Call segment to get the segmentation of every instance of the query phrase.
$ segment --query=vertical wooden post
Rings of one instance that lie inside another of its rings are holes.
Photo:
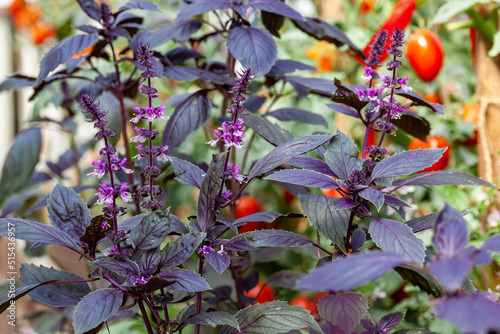
[[[474,67],[477,81],[476,88],[476,97],[479,104],[478,131],[479,135],[478,150],[479,159],[478,166],[479,176],[488,181],[497,184],[500,180],[500,79],[500,55],[492,58],[487,55],[492,46],[492,42],[486,38],[483,34],[476,30],[476,50]],[[481,218],[482,224],[482,232],[486,233],[488,229],[487,217],[491,211],[500,209],[500,192],[496,191],[495,200],[486,211]],[[493,283],[489,279],[489,273],[485,266],[483,272],[483,282],[488,289],[491,285],[495,286],[500,283],[499,279],[493,275]],[[488,17],[493,7],[489,5],[483,5],[476,8],[479,13],[484,17]],[[498,265],[493,264],[493,271],[499,271]]]

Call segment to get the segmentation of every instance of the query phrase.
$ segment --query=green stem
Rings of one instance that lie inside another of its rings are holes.
[[[469,15],[473,22],[473,26],[481,32],[485,36],[491,41],[493,41],[496,30],[494,22],[490,20],[485,20],[472,8],[469,9],[464,12]]]

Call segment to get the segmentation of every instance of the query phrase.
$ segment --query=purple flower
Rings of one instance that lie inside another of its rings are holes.
[[[140,134],[136,136],[130,138],[130,142],[140,143],[144,143],[146,141],[147,137],[142,134],[142,130],[147,129],[145,128],[140,129],[136,127],[134,127],[134,130]]]
[[[129,188],[128,184],[124,182],[125,183],[122,183],[119,189],[118,194],[124,202],[130,202],[132,201],[132,197],[130,192],[127,191]]]
[[[143,276],[139,278],[136,278],[134,284],[146,284],[148,282],[149,278],[144,278]]]
[[[218,251],[217,252],[218,254],[222,256],[227,254],[225,250],[224,249],[224,245],[221,245],[221,249]]]
[[[157,158],[157,160],[162,162],[166,162],[170,161],[170,157],[163,153],[166,152],[168,150],[169,146],[167,145],[164,146],[162,146],[159,153],[156,158]]]
[[[106,221],[108,220],[104,220],[101,224],[101,228],[108,228],[109,226],[108,222]]]
[[[93,172],[86,175],[90,175],[94,177],[101,178],[105,175],[107,171],[107,167],[106,163],[100,160],[96,160],[92,162],[92,166],[95,168]]]
[[[96,103],[93,97],[89,95],[85,94],[82,94],[79,99],[79,108],[84,110],[81,111],[85,114],[89,114],[90,118],[90,122],[93,122],[98,120],[105,116],[108,112],[102,112],[99,107],[99,103]]]
[[[370,66],[373,67],[380,66],[381,62],[378,58],[382,56],[382,54],[384,51],[388,34],[387,30],[383,30],[379,32],[379,33],[374,39],[373,43],[370,46],[371,48],[369,52],[369,56],[366,60],[365,63]]]
[[[233,168],[233,164],[232,163],[228,163],[226,172],[229,179],[233,178],[239,182],[240,183],[242,183],[244,179],[244,176],[238,174],[241,170],[241,169],[237,163]]]
[[[105,205],[113,204],[113,201],[114,189],[107,184],[107,183],[103,181],[100,185],[100,186],[98,190],[98,199],[96,202],[97,205],[102,205],[107,204]]]
[[[233,146],[239,149],[241,148],[245,137],[243,124],[243,120],[240,118],[234,122],[230,121],[224,122],[217,130],[213,131],[218,138],[207,143],[213,147],[218,143],[216,142],[222,141],[226,147],[231,148],[229,147]]]
[[[209,252],[214,252],[214,249],[212,247],[208,246],[205,246],[201,248],[200,247],[199,252],[202,254],[211,253]]]

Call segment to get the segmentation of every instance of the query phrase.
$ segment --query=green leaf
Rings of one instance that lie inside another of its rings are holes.
[[[493,45],[491,49],[489,50],[488,55],[490,57],[496,57],[499,53],[500,55],[500,31],[499,31],[495,33],[493,41]]]
[[[439,8],[437,12],[432,21],[434,24],[438,24],[445,23],[457,15],[479,4],[488,3],[492,1],[486,0],[448,0],[444,5]]]
[[[19,132],[15,139],[14,143],[7,155],[2,171],[0,183],[0,204],[2,204],[8,196],[22,189],[29,181],[37,163],[38,163],[41,146],[41,132],[40,128],[32,128],[30,129]]]

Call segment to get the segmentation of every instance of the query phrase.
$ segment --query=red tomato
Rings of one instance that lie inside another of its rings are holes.
[[[423,81],[431,81],[435,79],[441,70],[444,56],[444,51],[442,43],[438,35],[431,30],[423,28],[417,30],[411,34],[406,43],[406,58],[417,74]]]
[[[325,196],[340,198],[344,196],[337,190],[339,189],[322,189],[321,193]]]
[[[479,105],[475,102],[469,102],[471,103],[466,103],[463,108],[464,110],[462,117],[463,121],[475,124],[478,124]],[[476,128],[474,132],[474,136],[475,137],[469,138],[463,141],[463,144],[467,146],[476,146],[478,142],[478,131]]]
[[[303,295],[299,295],[290,302],[290,305],[301,306],[303,306],[307,311],[308,309],[312,315],[317,314],[317,308],[313,301]]]
[[[431,166],[419,172],[419,173],[424,172],[436,171],[445,169],[447,166],[449,161],[450,149],[447,141],[445,137],[439,136],[432,136],[430,135],[426,137],[427,143],[417,138],[413,138],[410,143],[408,149],[410,150],[436,148],[448,148],[443,154],[441,158],[437,162]]]
[[[264,303],[276,300],[276,295],[275,297],[274,291],[272,287],[268,285],[264,286],[264,281],[260,281],[255,287],[245,293],[246,296],[256,298],[257,300],[256,304],[257,303]]]
[[[375,7],[375,4],[376,0],[362,0],[360,4],[360,13],[362,14],[366,14],[372,12]]]
[[[236,219],[240,218],[245,217],[251,214],[257,213],[262,211],[262,206],[260,202],[255,198],[251,196],[245,195],[240,198],[240,199],[236,201]],[[267,223],[261,222],[248,222],[240,228],[239,233],[243,233],[251,231],[265,229],[269,228]]]

